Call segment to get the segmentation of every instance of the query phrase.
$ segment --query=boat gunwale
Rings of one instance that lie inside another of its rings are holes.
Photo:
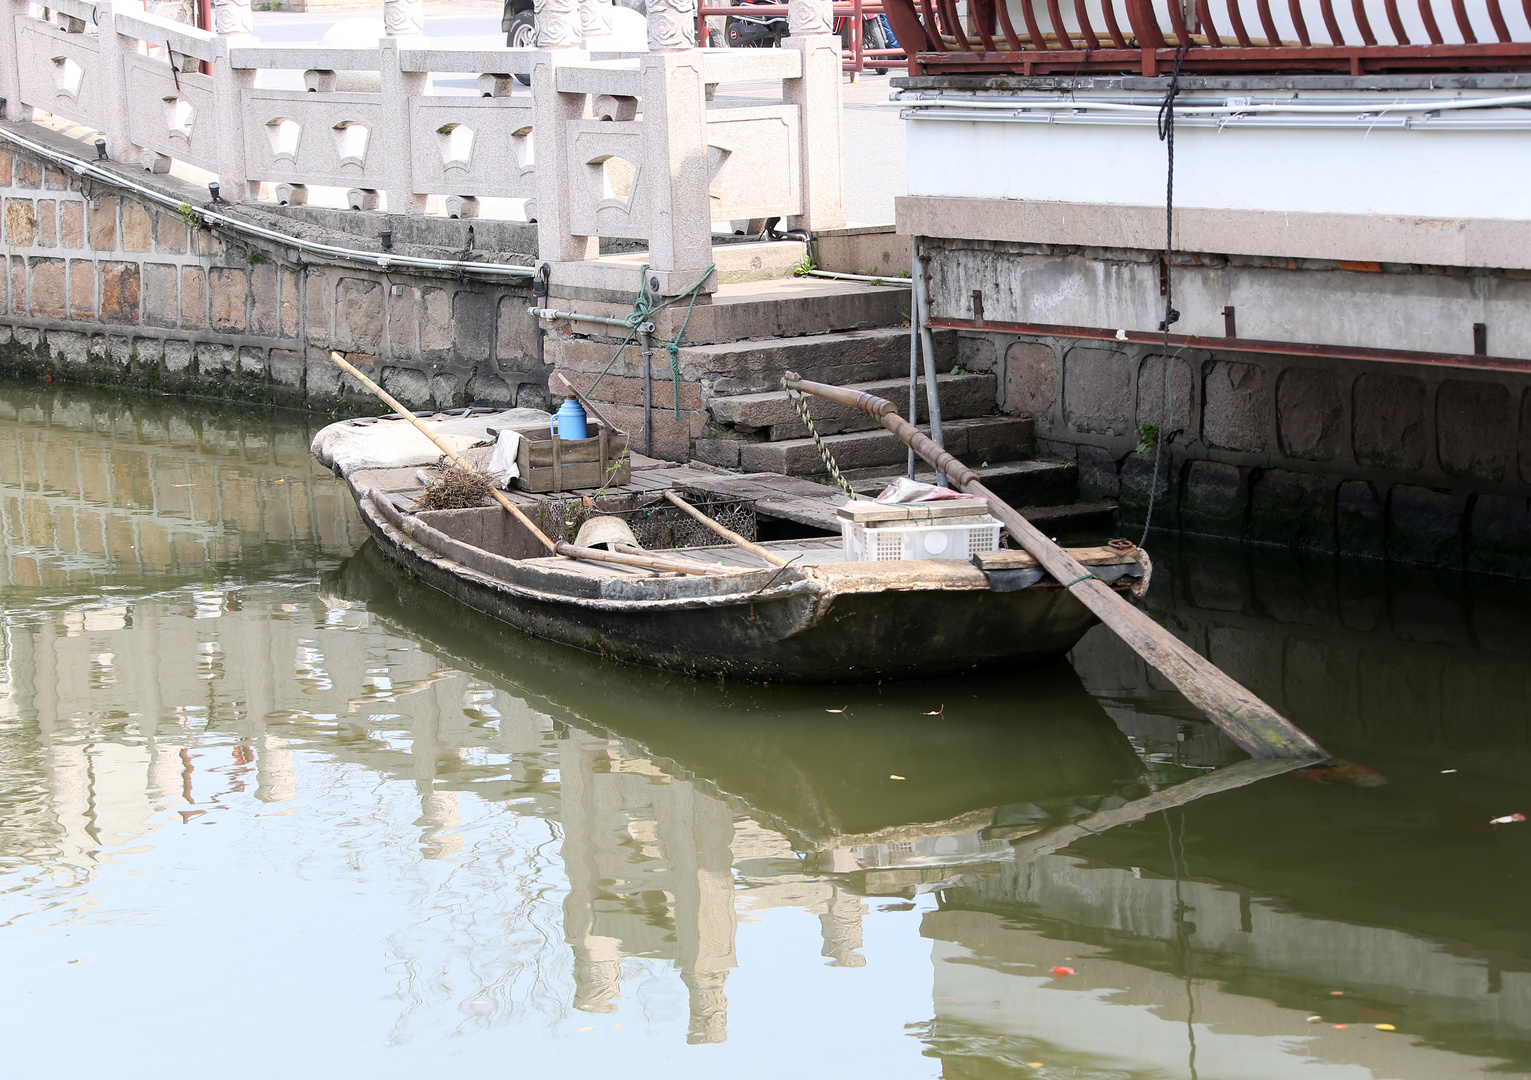
[[[617,598],[538,590],[524,583],[497,577],[475,568],[413,535],[405,522],[411,520],[385,499],[368,492],[357,497],[358,508],[388,534],[390,543],[411,548],[417,557],[451,565],[445,569],[477,584],[532,601],[608,611],[656,610],[669,611],[766,603],[806,594],[820,597],[829,590],[805,575],[771,589],[693,596],[638,598]],[[481,552],[486,559],[503,562],[524,571],[599,585],[607,581],[640,582],[646,579],[602,579],[549,567],[527,567],[528,560],[512,560],[462,543],[415,519],[415,526],[449,543]],[[681,581],[688,579],[665,578],[646,580]],[[768,571],[759,571],[758,577],[770,578]]]

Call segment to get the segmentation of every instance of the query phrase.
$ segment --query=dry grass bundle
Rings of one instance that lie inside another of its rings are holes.
[[[442,510],[467,508],[488,505],[491,501],[489,479],[483,474],[454,465],[447,465],[439,476],[427,483],[417,502],[417,510]]]

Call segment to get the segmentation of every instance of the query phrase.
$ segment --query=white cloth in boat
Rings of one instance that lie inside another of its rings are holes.
[[[407,421],[400,419],[357,424],[346,421],[327,426],[316,434],[311,447],[312,453],[321,464],[346,476],[358,470],[410,467],[435,464],[441,456],[441,451]],[[465,417],[425,418],[424,423],[458,453],[477,443],[492,440],[489,430],[516,427],[546,427],[550,418],[548,412],[532,409],[512,409],[494,413]]]
[[[494,484],[502,489],[508,489],[511,482],[520,475],[517,457],[522,437],[519,433],[511,430],[502,430],[498,436],[484,470]]]

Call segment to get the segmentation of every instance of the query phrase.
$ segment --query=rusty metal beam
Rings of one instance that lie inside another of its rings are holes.
[[[1168,340],[1172,348],[1186,347],[1219,351],[1418,365],[1481,370],[1531,373],[1531,359],[1469,354],[1458,354],[1230,337],[1219,337],[1170,334]],[[1110,329],[1051,324],[1002,322],[986,319],[979,321],[933,316],[927,321],[932,329],[970,330],[1040,337],[1060,337],[1163,346],[1165,336],[1160,332]],[[1232,325],[1231,313],[1225,309],[1225,316]]]

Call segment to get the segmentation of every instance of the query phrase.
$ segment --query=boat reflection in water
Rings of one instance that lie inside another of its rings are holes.
[[[707,683],[625,667],[532,640],[448,603],[363,547],[337,482],[305,466],[303,433],[246,418],[201,426],[85,400],[0,423],[0,606],[0,935],[11,975],[0,1035],[22,1063],[66,1049],[97,1075],[121,1061],[215,1065],[226,1075],[419,1072],[410,1047],[503,1072],[509,1031],[520,1063],[534,1071],[776,1075],[808,1054],[818,1067],[954,1077],[1459,1078],[1531,1071],[1531,922],[1525,918],[1531,827],[1490,821],[1531,806],[1525,723],[1526,648],[1494,614],[1523,601],[1509,585],[1462,596],[1441,576],[1355,590],[1356,574],[1275,573],[1270,554],[1160,545],[1157,614],[1340,754],[1377,772],[1283,774],[1239,756],[1098,632],[1064,665],[1021,677],[842,688]],[[273,1035],[244,1073],[228,1054],[227,1017]]]
[[[623,956],[659,957],[675,961],[691,996],[690,1040],[710,1043],[726,1038],[725,973],[735,965],[734,935],[739,915],[781,905],[810,908],[821,916],[823,955],[842,966],[861,966],[863,897],[923,894],[971,875],[991,876],[1012,853],[1010,837],[1039,833],[1148,793],[1144,766],[1127,740],[1065,666],[1029,677],[1030,695],[1018,713],[971,721],[936,722],[910,708],[905,690],[866,694],[853,708],[826,708],[826,688],[707,682],[631,669],[571,650],[553,649],[487,618],[462,611],[458,627],[433,626],[431,646],[556,718],[551,732],[557,753],[563,867],[569,881],[563,925],[575,959],[575,1007],[596,1012],[616,1009]],[[369,543],[328,585],[402,633],[433,593],[394,567]],[[954,681],[924,684],[918,694],[953,704],[982,692]],[[512,672],[509,686],[489,672]]]

